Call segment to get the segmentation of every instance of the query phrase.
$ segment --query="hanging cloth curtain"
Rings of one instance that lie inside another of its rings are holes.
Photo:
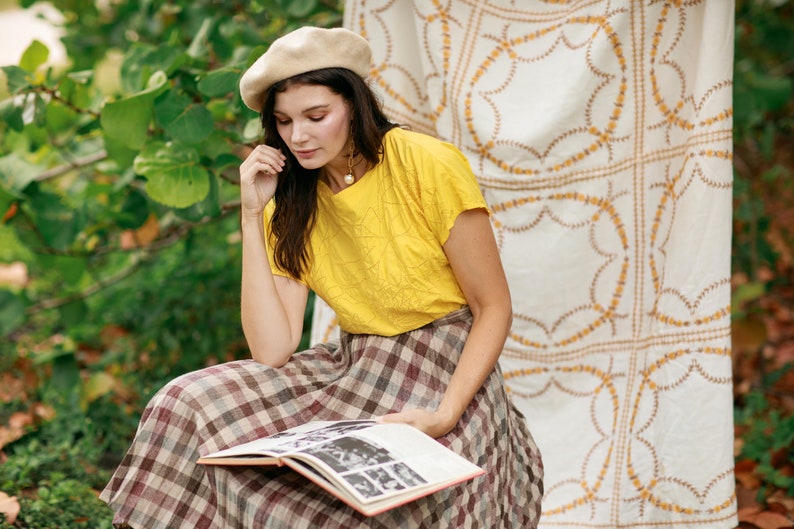
[[[512,291],[515,321],[501,360],[507,386],[543,453],[546,475],[541,528],[610,528],[737,527],[734,495],[730,309],[733,2],[729,0],[673,1],[381,1],[347,0],[344,25],[370,39],[374,52],[371,78],[391,119],[455,144],[467,155],[493,213],[492,220]],[[324,341],[335,334],[333,313],[320,303],[315,314],[312,338]]]

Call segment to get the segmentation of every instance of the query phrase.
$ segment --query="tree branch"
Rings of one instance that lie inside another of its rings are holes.
[[[74,293],[63,297],[43,300],[27,308],[26,313],[32,314],[42,310],[57,308],[78,300],[84,299],[112,285],[117,283],[133,274],[146,259],[139,256],[134,256],[132,264],[116,274],[105,279],[101,279],[80,292]]]
[[[34,180],[39,182],[60,176],[71,170],[90,165],[98,162],[107,158],[108,154],[104,149],[95,153],[78,158],[71,162],[50,169],[36,176]]]

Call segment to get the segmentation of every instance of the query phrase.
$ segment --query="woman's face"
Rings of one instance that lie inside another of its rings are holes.
[[[302,167],[306,169],[318,169],[329,164],[337,165],[342,168],[346,168],[351,120],[349,104],[339,95],[322,85],[296,84],[288,86],[285,91],[277,93],[275,97],[274,113],[277,131]]]

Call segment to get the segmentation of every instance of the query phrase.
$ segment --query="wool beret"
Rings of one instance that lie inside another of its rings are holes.
[[[275,40],[264,54],[259,57],[242,76],[240,82],[240,91],[243,102],[254,111],[261,112],[266,92],[273,84],[296,75],[319,69],[337,67],[349,69],[361,77],[366,79],[370,68],[371,52],[368,42],[358,34],[345,28],[322,28],[305,26],[291,32]]]

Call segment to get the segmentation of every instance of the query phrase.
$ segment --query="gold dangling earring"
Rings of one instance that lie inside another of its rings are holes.
[[[351,137],[347,163],[348,163],[348,173],[344,175],[343,180],[346,185],[352,185],[355,181],[355,177],[353,173],[354,159],[354,143],[352,137]]]

